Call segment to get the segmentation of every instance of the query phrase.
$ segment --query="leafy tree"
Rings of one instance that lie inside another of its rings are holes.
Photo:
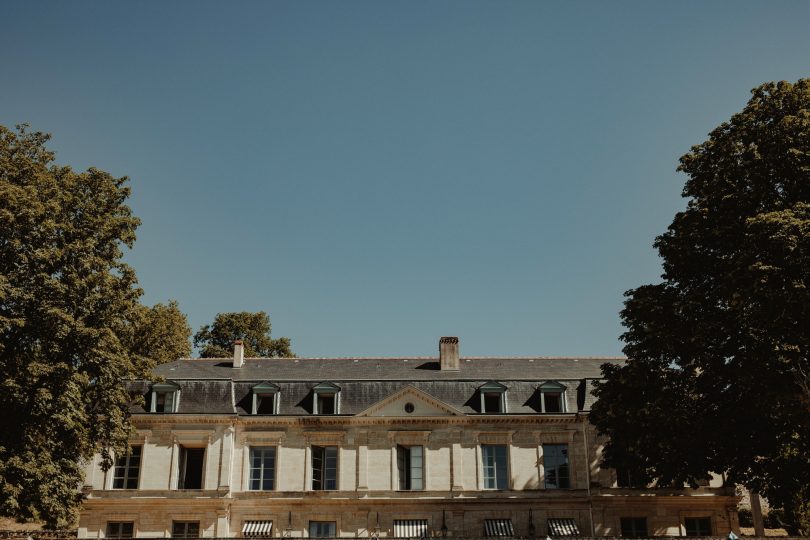
[[[609,439],[605,454],[606,465],[634,471],[643,482],[655,481],[660,485],[696,483],[712,470],[765,495],[773,505],[782,505],[795,531],[810,503],[810,394],[808,388],[810,337],[810,79],[795,83],[768,83],[754,89],[746,107],[680,159],[679,170],[689,175],[683,193],[689,203],[654,244],[663,259],[663,282],[627,291],[623,316],[626,366],[603,365],[604,382],[596,387],[597,402],[590,418]]]
[[[177,302],[173,300],[166,304],[158,303],[151,307],[140,306],[138,310],[138,317],[134,324],[130,348],[136,354],[160,364],[176,360],[182,357],[188,357],[191,353],[191,328],[188,323],[186,315],[181,311]]]
[[[194,345],[200,349],[200,355],[205,358],[233,356],[233,342],[239,339],[243,340],[245,348],[245,355],[251,357],[294,357],[291,347],[290,339],[285,337],[275,339],[271,338],[271,324],[267,313],[261,311],[255,313],[245,312],[221,313],[216,315],[213,325],[203,325],[194,337]]]
[[[132,246],[139,221],[125,203],[130,193],[126,178],[116,178],[94,167],[82,173],[53,163],[55,155],[44,147],[50,136],[18,126],[16,132],[0,126],[0,411],[0,514],[20,519],[42,519],[51,527],[73,523],[80,498],[77,488],[84,478],[81,463],[99,451],[106,466],[111,464],[110,449],[124,449],[128,435],[127,412],[130,399],[121,382],[124,377],[148,372],[148,363],[132,354],[123,343],[130,334],[140,292],[133,270],[122,262],[122,248]]]

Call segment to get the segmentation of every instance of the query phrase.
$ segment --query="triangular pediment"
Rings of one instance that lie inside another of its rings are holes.
[[[464,415],[465,413],[425,392],[413,386],[408,385],[372,405],[356,415],[366,417],[413,417],[436,416],[455,416]]]

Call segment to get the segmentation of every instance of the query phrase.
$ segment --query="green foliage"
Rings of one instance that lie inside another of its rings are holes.
[[[194,335],[194,345],[200,349],[200,355],[205,358],[229,357],[233,355],[233,342],[239,339],[243,340],[245,349],[245,357],[293,357],[290,339],[285,337],[275,339],[271,338],[271,324],[268,314],[261,311],[255,313],[245,312],[223,313],[217,314],[212,325],[205,325]]]
[[[783,506],[794,527],[800,522],[797,512],[810,498],[810,404],[808,389],[810,338],[810,129],[810,79],[795,83],[770,83],[757,87],[745,109],[711,132],[709,139],[681,157],[679,170],[689,175],[683,193],[689,204],[654,243],[663,259],[663,282],[629,291],[622,315],[628,363],[623,367],[604,366],[605,382],[596,388],[598,399],[590,418],[610,438],[604,458],[608,466],[629,468],[660,484],[694,484],[710,471],[725,473],[730,482],[740,483],[766,496],[772,505]]]
[[[125,203],[129,193],[126,180],[93,168],[81,173],[53,164],[54,155],[44,147],[49,136],[18,127],[17,133],[0,125],[0,411],[0,514],[21,519],[42,519],[51,527],[72,523],[80,497],[77,491],[84,477],[80,463],[100,451],[105,465],[110,466],[110,450],[124,448],[128,434],[127,413],[130,400],[121,382],[127,376],[147,373],[148,363],[130,353],[121,341],[130,334],[140,295],[133,270],[122,262],[122,248],[133,244],[138,221]]]
[[[180,310],[177,302],[173,300],[166,305],[159,303],[151,307],[140,306],[138,310],[138,317],[134,324],[130,348],[135,354],[160,364],[191,356],[191,328],[188,323],[186,315]]]

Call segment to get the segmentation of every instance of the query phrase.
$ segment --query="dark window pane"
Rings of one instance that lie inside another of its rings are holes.
[[[566,444],[545,444],[543,448],[545,475],[545,488],[552,489],[558,488],[565,489],[570,487],[568,453],[568,448]]]
[[[193,448],[181,447],[179,458],[180,462],[178,484],[178,489],[202,489],[203,468],[205,452],[205,448]]]
[[[698,518],[685,518],[684,521],[686,536],[711,536],[711,519],[707,517],[700,517]]]
[[[482,445],[483,474],[484,482],[485,489],[508,489],[508,465],[507,450],[505,445]]]
[[[620,518],[621,530],[621,534],[623,537],[638,538],[643,538],[648,536],[647,529],[647,520],[643,517],[630,517],[626,518]]]
[[[484,412],[489,413],[498,413],[503,412],[501,407],[501,403],[502,393],[484,393]]]
[[[257,414],[274,414],[275,410],[274,409],[275,394],[269,394],[265,395],[256,395],[257,405]]]
[[[543,392],[544,406],[544,412],[549,413],[557,413],[562,412],[562,397],[561,393],[557,392]]]

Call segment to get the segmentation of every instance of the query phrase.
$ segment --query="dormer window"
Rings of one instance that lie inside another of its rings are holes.
[[[335,414],[339,414],[340,396],[340,388],[332,383],[326,382],[319,384],[313,388],[312,392],[313,396],[313,401],[312,414],[330,415]]]
[[[257,415],[267,415],[278,414],[279,410],[280,394],[280,388],[275,384],[267,382],[263,382],[252,387],[252,414]]]
[[[566,387],[559,383],[553,381],[549,381],[542,385],[539,389],[541,396],[541,413],[565,413],[565,393]]]
[[[173,383],[168,382],[164,383],[156,383],[151,388],[150,412],[157,413],[170,413],[177,412],[179,404],[180,387]]]
[[[480,403],[480,412],[489,414],[494,413],[506,413],[506,393],[507,387],[494,381],[491,381],[479,387]]]

